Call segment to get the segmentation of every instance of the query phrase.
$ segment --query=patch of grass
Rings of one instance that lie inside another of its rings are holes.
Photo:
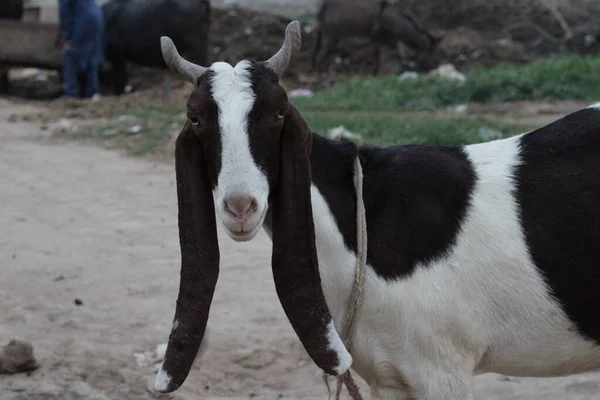
[[[365,144],[384,146],[403,144],[417,144],[456,145],[475,143],[506,137],[529,130],[530,126],[509,124],[489,119],[476,117],[449,117],[445,118],[435,117],[430,113],[398,112],[380,112],[358,111],[348,112],[332,111],[328,112],[310,111],[301,112],[314,131],[326,137],[328,129],[341,125],[354,132],[361,134]],[[185,120],[184,112],[150,108],[131,114],[125,120],[86,129],[81,134],[99,141],[108,148],[125,148],[131,155],[142,155],[164,153],[167,145],[180,130]],[[141,126],[140,133],[131,134],[131,127]]]
[[[521,100],[600,100],[600,59],[596,57],[569,56],[551,59],[541,59],[525,65],[514,65],[504,64],[493,68],[473,70],[467,74],[467,82],[463,84],[439,78],[424,77],[414,80],[399,80],[394,76],[371,78],[354,78],[340,83],[330,91],[317,93],[311,98],[295,98],[294,102],[315,131],[323,135],[331,128],[341,125],[364,136],[364,143],[384,146],[415,143],[456,145],[480,142],[503,137],[530,130],[531,126],[515,125],[486,118],[436,115],[430,111],[453,105],[471,102],[482,103],[496,103]],[[140,155],[162,151],[180,129],[186,117],[180,110],[156,108],[148,108],[132,113],[132,121],[120,121],[92,130],[91,136],[118,147],[126,147],[130,153]],[[140,124],[141,132],[131,135],[130,128]]]
[[[142,155],[158,153],[164,150],[174,134],[180,131],[185,121],[185,114],[179,111],[157,108],[146,108],[132,113],[110,123],[88,128],[79,134],[102,142],[105,146],[113,148],[124,148],[133,155]],[[139,132],[135,131],[139,128]]]
[[[600,100],[600,58],[591,56],[569,56],[549,59],[540,59],[525,65],[502,64],[492,68],[475,69],[466,74],[467,80],[464,84],[440,78],[423,77],[413,80],[400,80],[395,76],[371,78],[353,78],[339,83],[330,91],[317,93],[313,98],[300,98],[293,101],[304,111],[370,111],[431,110],[446,106],[470,102],[485,103],[525,100]]]
[[[408,144],[460,145],[480,142],[509,136],[529,130],[531,127],[523,125],[516,125],[475,117],[437,118],[428,113],[421,115],[413,113],[374,112],[324,112],[308,111],[302,113],[309,123],[312,129],[322,135],[326,135],[328,130],[339,125],[343,125],[351,131],[361,134],[367,144],[383,146]],[[497,131],[498,135],[490,134],[490,131]]]

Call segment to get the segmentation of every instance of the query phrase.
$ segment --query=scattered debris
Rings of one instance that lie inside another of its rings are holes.
[[[398,80],[415,79],[419,77],[419,75],[417,72],[413,71],[406,71],[404,72],[398,76]]]
[[[466,80],[466,76],[458,71],[453,64],[443,64],[428,73],[429,76],[436,76],[451,80],[455,80],[464,83]]]
[[[118,122],[132,122],[137,121],[137,118],[135,116],[127,114],[122,114],[124,115],[120,115],[117,119]]]
[[[298,88],[300,89],[295,89],[290,91],[289,94],[290,97],[312,97],[314,94],[312,90],[308,89],[302,89]]]
[[[69,131],[73,126],[73,122],[70,120],[65,118],[61,118],[58,122],[57,124],[59,129],[62,131]]]
[[[142,130],[142,126],[140,125],[135,125],[131,127],[126,131],[130,134],[133,135],[140,133]]]
[[[356,145],[361,146],[364,141],[362,135],[350,131],[342,125],[331,129],[328,132],[329,137],[334,140],[345,141],[350,141],[355,143]]]
[[[152,365],[155,372],[157,371],[160,366],[160,364],[164,359],[166,352],[167,347],[167,343],[157,345],[154,351],[147,351],[134,353],[133,356],[135,357],[137,365],[142,368],[148,367]]]
[[[39,365],[35,359],[33,351],[33,347],[29,342],[12,339],[7,345],[3,347],[0,353],[0,373],[5,374],[11,374],[30,371],[37,369]]]
[[[463,114],[467,112],[468,110],[468,105],[466,104],[458,104],[460,105],[456,105],[453,109],[455,113],[459,114]]]

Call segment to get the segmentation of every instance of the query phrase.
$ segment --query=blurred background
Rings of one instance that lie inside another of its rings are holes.
[[[168,396],[152,391],[154,375],[170,330],[179,280],[179,249],[172,145],[185,119],[185,104],[193,86],[164,68],[158,37],[168,34],[184,56],[206,66],[218,60],[233,63],[245,58],[265,60],[280,48],[287,23],[293,18],[302,21],[303,48],[281,80],[291,98],[316,132],[336,139],[381,145],[416,143],[463,144],[493,140],[537,128],[579,108],[600,101],[600,0],[212,0],[97,0],[102,14],[103,56],[98,70],[99,90],[97,97],[65,98],[63,54],[66,38],[61,38],[59,4],[57,0],[0,0],[0,342],[0,400],[263,398],[324,399],[328,396],[317,370],[298,341],[278,302],[270,270],[270,240],[261,232],[252,243],[236,244],[221,234],[222,270],[211,313],[209,349],[180,390]],[[527,379],[488,374],[474,379],[475,399],[600,399],[600,378],[596,373],[556,379]]]

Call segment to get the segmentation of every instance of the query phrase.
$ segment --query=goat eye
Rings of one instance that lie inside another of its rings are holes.
[[[275,120],[279,120],[283,119],[285,115],[285,111],[284,110],[280,110],[275,114],[274,118]]]
[[[194,126],[198,126],[199,124],[199,119],[196,117],[189,117],[189,119],[190,123]]]

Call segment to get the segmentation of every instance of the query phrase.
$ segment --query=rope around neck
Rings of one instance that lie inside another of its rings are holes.
[[[342,337],[347,350],[350,351],[354,334],[356,323],[357,313],[362,303],[365,276],[366,272],[367,250],[367,238],[366,215],[363,196],[363,178],[362,169],[359,158],[356,157],[354,163],[354,183],[357,200],[357,210],[356,215],[357,235],[356,273],[354,283],[349,298],[347,310],[347,316],[342,331]],[[343,383],[346,385],[350,396],[353,400],[363,400],[359,389],[351,375],[350,369],[342,375],[337,377],[337,386],[335,399],[339,400]],[[328,376],[323,373],[323,378],[328,390],[329,397],[331,393],[329,385]]]

